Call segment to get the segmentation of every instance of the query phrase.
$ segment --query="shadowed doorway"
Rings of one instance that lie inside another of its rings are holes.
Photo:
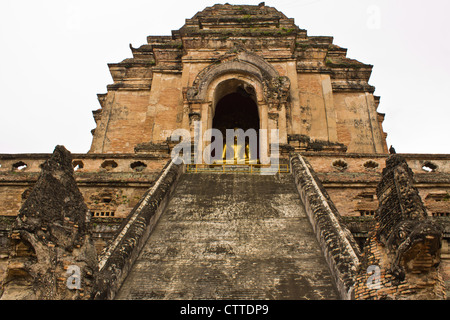
[[[241,129],[245,131],[252,129],[256,130],[257,144],[259,144],[259,136],[258,136],[260,125],[257,105],[251,96],[245,90],[238,87],[235,93],[231,93],[226,95],[218,101],[215,110],[215,114],[212,127],[221,131],[224,139],[224,145],[225,147],[226,129]],[[246,138],[246,150],[248,149],[249,138]],[[257,145],[255,158],[257,158],[258,150],[258,145]],[[246,162],[248,164],[248,155],[246,151]]]

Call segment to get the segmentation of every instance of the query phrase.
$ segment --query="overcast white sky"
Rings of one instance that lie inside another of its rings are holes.
[[[91,111],[98,109],[97,93],[105,93],[107,85],[113,83],[107,65],[132,57],[129,44],[138,47],[145,43],[147,35],[169,35],[197,12],[216,3],[245,4],[259,4],[262,0],[235,1],[227,0],[221,2],[202,0],[177,1],[129,0],[125,1],[103,0],[0,0],[0,153],[51,153],[57,144],[65,145],[72,153],[86,153],[89,149],[92,137],[90,132],[95,126]],[[301,28],[308,30],[309,35],[333,36],[335,44],[347,48],[349,57],[375,66],[370,83],[376,87],[375,94],[381,96],[380,112],[387,114],[384,129],[389,134],[388,143],[402,153],[450,153],[450,77],[450,18],[450,0],[274,0],[265,2],[267,6],[275,7],[289,17]]]

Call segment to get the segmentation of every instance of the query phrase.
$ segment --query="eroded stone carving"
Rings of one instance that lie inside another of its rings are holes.
[[[97,272],[97,254],[91,238],[90,225],[90,216],[82,195],[73,176],[73,169],[71,155],[63,146],[57,146],[51,158],[43,164],[39,179],[23,205],[12,229],[10,257],[7,269],[7,275],[2,284],[1,300],[57,300],[90,299]]]
[[[433,222],[428,216],[424,205],[417,190],[413,184],[413,175],[404,158],[398,155],[391,155],[387,160],[382,179],[377,189],[377,194],[380,204],[376,214],[376,227],[369,237],[366,243],[359,275],[356,282],[355,295],[356,299],[445,299],[445,290],[439,268],[441,259],[440,254],[443,232],[441,227]]]

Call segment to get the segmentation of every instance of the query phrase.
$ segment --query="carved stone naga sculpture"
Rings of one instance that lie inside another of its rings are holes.
[[[91,237],[90,218],[87,207],[75,181],[71,155],[63,146],[57,146],[51,158],[42,165],[42,171],[33,189],[21,209],[11,232],[11,241],[9,259],[5,278],[0,285],[0,300],[73,300],[90,299],[93,291],[98,272],[97,254]]]
[[[360,270],[356,280],[354,293],[356,299],[432,300],[445,299],[445,287],[439,270],[441,257],[440,256],[443,231],[440,225],[434,223],[427,213],[424,205],[417,190],[413,184],[413,173],[404,158],[399,155],[393,154],[387,160],[382,179],[377,188],[377,194],[379,201],[379,207],[376,214],[376,227],[367,239],[361,261]]]

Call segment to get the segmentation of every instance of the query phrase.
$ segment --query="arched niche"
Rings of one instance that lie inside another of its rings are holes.
[[[242,90],[250,94],[257,107],[259,122],[259,128],[268,130],[266,134],[260,136],[264,141],[265,149],[269,151],[271,142],[286,143],[287,137],[286,109],[289,103],[290,83],[289,78],[279,75],[275,68],[261,57],[253,53],[247,52],[241,52],[238,54],[225,56],[202,70],[197,76],[191,87],[184,88],[184,109],[183,128],[189,128],[193,134],[193,121],[201,120],[202,136],[209,129],[213,128],[213,121],[218,102],[224,97]],[[276,141],[270,141],[269,129],[279,129],[280,139]],[[271,113],[271,124],[269,127],[269,109]],[[277,117],[275,126],[273,118]]]
[[[212,109],[213,123],[212,127],[219,129],[224,133],[223,129],[230,129],[239,128],[245,130],[252,129],[259,130],[260,126],[259,122],[260,116],[255,88],[250,84],[240,79],[233,78],[221,82],[215,87]]]
[[[262,106],[266,105],[264,97],[264,89],[262,83],[253,77],[249,75],[237,73],[228,73],[218,77],[211,82],[206,93],[206,99],[211,107],[211,115],[214,116],[217,105],[220,100],[227,95],[234,93],[245,93],[256,103],[258,110],[258,115],[261,119]]]
[[[202,104],[202,113],[201,117],[203,132],[214,127],[214,120],[218,111],[223,115],[225,110],[216,109],[221,106],[221,102],[224,103],[227,99],[237,101],[245,111],[243,114],[248,117],[253,117],[253,119],[248,119],[243,123],[237,120],[234,124],[230,123],[228,129],[233,129],[237,128],[245,130],[256,129],[258,140],[260,137],[260,129],[268,129],[268,108],[264,96],[264,88],[259,79],[252,75],[244,73],[231,72],[222,74],[211,81],[205,94],[205,99],[207,102]],[[269,144],[268,136],[261,136],[265,145],[265,150],[268,150]],[[224,128],[218,128],[225,134],[221,129]],[[234,112],[237,110],[230,110]],[[260,147],[258,141],[258,148]]]

